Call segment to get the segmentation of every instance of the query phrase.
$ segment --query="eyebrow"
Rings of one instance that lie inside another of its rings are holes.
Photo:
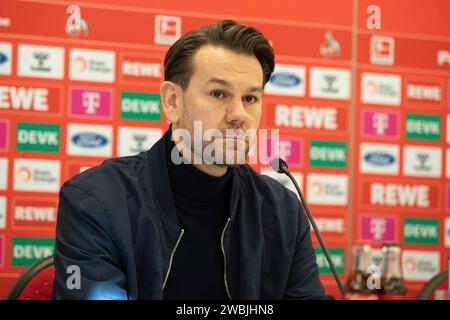
[[[217,83],[224,86],[224,87],[231,88],[231,84],[227,81],[223,79],[215,77],[211,78],[204,84],[206,85],[210,83]],[[255,86],[247,89],[248,92],[263,92],[263,88],[260,86]]]

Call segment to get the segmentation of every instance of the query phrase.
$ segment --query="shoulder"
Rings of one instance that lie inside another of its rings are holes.
[[[74,187],[87,193],[91,193],[92,194],[98,192],[104,194],[111,191],[110,195],[114,194],[114,190],[121,189],[127,186],[134,186],[138,180],[137,178],[143,175],[143,170],[145,170],[147,165],[147,159],[146,152],[141,152],[140,154],[131,156],[114,158],[103,161],[100,165],[90,168],[80,173],[68,180],[63,184],[62,189],[66,187]]]

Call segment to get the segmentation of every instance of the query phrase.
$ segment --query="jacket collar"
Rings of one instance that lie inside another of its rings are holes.
[[[160,140],[155,143],[151,149],[147,152],[148,160],[148,165],[150,176],[145,179],[151,181],[153,194],[159,207],[170,219],[175,225],[179,227],[179,221],[176,210],[172,193],[167,165],[167,147],[171,138],[171,132],[170,128],[168,129]]]

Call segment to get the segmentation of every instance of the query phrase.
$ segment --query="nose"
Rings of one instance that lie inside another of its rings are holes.
[[[243,104],[243,100],[235,98],[230,103],[227,108],[226,121],[227,123],[235,125],[241,125],[245,122],[247,118],[247,114]]]

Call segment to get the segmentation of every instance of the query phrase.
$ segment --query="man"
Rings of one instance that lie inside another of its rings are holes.
[[[255,29],[226,20],[187,33],[170,48],[165,59],[165,80],[160,86],[161,104],[171,127],[149,151],[137,155],[109,160],[67,181],[61,189],[56,236],[55,264],[56,268],[55,297],[63,299],[327,299],[319,277],[315,254],[311,243],[309,224],[296,195],[271,178],[259,175],[241,161],[246,157],[251,143],[250,138],[242,133],[257,128],[261,118],[263,89],[274,69],[273,49],[260,32]],[[215,141],[205,141],[202,137],[213,130]]]

